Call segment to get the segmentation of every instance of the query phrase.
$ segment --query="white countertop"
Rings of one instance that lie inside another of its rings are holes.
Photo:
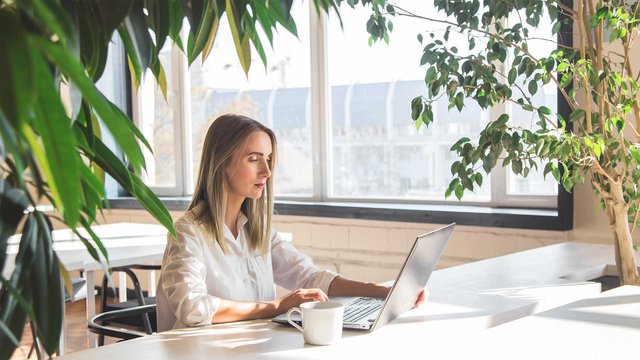
[[[534,358],[538,359],[559,358],[601,359],[603,354],[609,354],[608,358],[639,358],[638,340],[640,325],[640,287],[625,287],[600,295],[600,285],[583,281],[612,272],[613,250],[611,246],[567,243],[541,248],[437,271],[429,282],[430,296],[424,307],[408,312],[384,327],[372,333],[345,330],[341,341],[331,346],[312,346],[304,344],[301,335],[297,330],[263,320],[234,323],[173,331],[66,355],[64,359],[125,358],[135,354],[136,358],[172,359],[216,358],[235,359],[338,359],[354,357],[419,359],[430,358]],[[603,345],[609,338],[619,351],[606,350]]]

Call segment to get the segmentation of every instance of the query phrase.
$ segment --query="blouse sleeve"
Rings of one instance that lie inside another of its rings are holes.
[[[177,233],[177,239],[168,241],[168,245],[163,259],[161,280],[161,286],[168,300],[169,306],[179,322],[187,326],[197,326],[210,325],[213,316],[220,306],[220,299],[209,294],[205,283],[206,275],[206,269],[203,258],[203,248],[202,241],[193,225],[179,222],[175,226]]]
[[[275,229],[272,233],[271,246],[271,251],[274,279],[277,284],[289,290],[294,290],[302,288],[318,288],[328,294],[330,284],[337,274],[328,270],[321,270],[315,266],[310,258],[296,249],[291,243],[283,239]]]

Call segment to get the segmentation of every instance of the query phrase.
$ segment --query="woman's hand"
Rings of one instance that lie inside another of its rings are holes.
[[[414,308],[418,308],[422,306],[428,297],[428,289],[424,288],[423,288],[418,295],[418,296],[414,305]]]
[[[328,301],[328,297],[322,290],[318,289],[298,289],[274,301],[278,313],[283,313],[289,310],[290,308],[298,306],[304,302],[317,301]]]

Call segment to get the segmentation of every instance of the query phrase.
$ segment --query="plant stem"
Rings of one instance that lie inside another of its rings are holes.
[[[590,88],[588,81],[585,76],[581,76],[585,94],[585,105],[586,109],[585,111],[586,133],[592,133],[591,112],[591,93]],[[581,58],[586,60],[585,37],[585,31],[588,31],[584,22],[584,19],[579,16],[577,20],[579,29],[580,50]],[[583,0],[578,0],[578,13],[581,14],[583,13]]]

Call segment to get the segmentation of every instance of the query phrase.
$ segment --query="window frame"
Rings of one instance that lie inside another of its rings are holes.
[[[342,217],[353,218],[384,219],[398,221],[407,221],[395,215],[409,211],[419,212],[430,211],[435,214],[445,214],[420,221],[420,217],[408,216],[419,222],[444,222],[437,219],[451,217],[451,213],[461,214],[462,224],[531,228],[542,228],[562,230],[572,229],[573,197],[558,184],[558,196],[547,196],[507,195],[507,171],[499,166],[492,170],[491,202],[455,201],[439,201],[416,199],[355,198],[328,196],[331,172],[330,145],[331,97],[328,76],[328,46],[327,15],[315,16],[315,8],[310,4],[309,16],[311,57],[310,70],[311,125],[313,160],[313,196],[277,196],[276,211],[284,215],[327,216],[327,208]],[[176,97],[174,112],[174,139],[176,151],[176,186],[170,188],[162,187],[149,187],[174,209],[193,192],[191,126],[190,80],[186,58],[174,45],[172,49],[172,82]],[[526,221],[508,221],[504,224],[499,221],[477,221],[472,218],[485,219],[477,213],[501,217],[505,209],[514,210],[516,215],[527,217],[539,210],[546,211],[543,219],[553,219],[551,226],[546,220],[527,225]],[[140,126],[142,118],[140,104],[143,95],[131,86],[131,115],[136,125]],[[504,104],[490,110],[490,121],[506,110]],[[558,95],[558,111],[566,110],[566,102]],[[478,211],[468,211],[467,207],[476,207]],[[452,212],[441,210],[449,207]],[[562,38],[558,35],[559,42],[563,43]],[[126,200],[121,204],[128,204]]]

